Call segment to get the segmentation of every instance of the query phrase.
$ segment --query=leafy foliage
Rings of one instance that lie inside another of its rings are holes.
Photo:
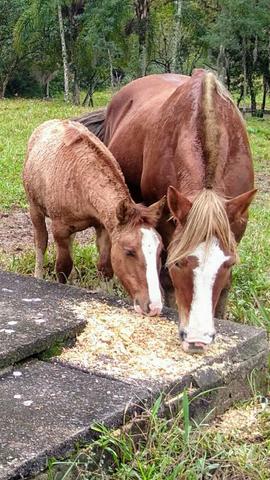
[[[42,94],[46,97],[50,96],[50,82],[53,90],[63,91],[63,69],[67,73],[73,92],[72,100],[78,104],[80,87],[88,92],[83,103],[93,105],[93,92],[104,85],[115,87],[121,82],[127,82],[139,75],[175,71],[189,75],[195,67],[204,67],[216,70],[229,89],[238,91],[238,104],[245,103],[250,94],[252,111],[254,115],[264,112],[270,81],[270,12],[268,0],[152,0],[31,0],[0,0],[0,36],[1,48],[0,71],[0,95],[4,96],[8,85],[7,93],[13,94],[12,81],[16,77],[16,90],[19,94],[25,91],[25,78],[32,86],[35,94],[35,82],[39,83]],[[63,37],[60,32],[59,8],[62,16]],[[257,97],[262,92],[261,107],[257,106]],[[65,64],[62,42],[65,43],[67,59]]]

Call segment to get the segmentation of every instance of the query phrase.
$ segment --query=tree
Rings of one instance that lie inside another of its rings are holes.
[[[262,52],[265,50],[264,46],[267,41],[267,36],[266,32],[269,30],[270,16],[270,12],[269,5],[266,0],[223,0],[219,1],[220,9],[215,23],[212,27],[209,37],[208,35],[214,56],[217,45],[223,45],[224,52],[229,62],[233,63],[234,75],[242,78],[239,84],[245,108],[245,101],[248,89],[251,97],[251,109],[253,114],[256,114],[257,107],[256,102],[256,90],[255,86],[256,76],[262,73],[260,70]]]
[[[110,80],[112,87],[114,83],[114,71],[120,71],[127,65],[129,49],[125,29],[127,23],[131,15],[131,10],[129,7],[129,3],[122,0],[103,0],[102,4],[96,1],[86,7],[84,14],[84,19],[82,27],[76,43],[76,55],[79,74],[87,88],[87,94],[83,103],[93,105],[93,94],[96,88],[100,87]]]
[[[22,56],[17,53],[14,48],[13,30],[20,15],[23,10],[24,0],[0,0],[0,52],[1,50],[0,59],[0,98],[4,98],[5,96],[7,86],[14,73],[18,67]]]
[[[150,0],[134,0],[134,7],[136,16],[137,24],[137,30],[139,45],[139,76],[143,76],[146,74],[147,58],[147,43],[149,27],[150,7]]]
[[[178,70],[177,60],[178,58],[178,53],[180,49],[181,29],[181,25],[182,5],[182,0],[175,0],[175,17],[174,36],[172,60],[172,69],[174,72]]]
[[[61,43],[62,55],[62,59],[64,75],[64,100],[67,102],[69,99],[69,74],[68,61],[66,45],[64,27],[62,12],[62,7],[60,3],[61,2],[58,2],[57,7],[58,18],[59,24],[59,28]]]

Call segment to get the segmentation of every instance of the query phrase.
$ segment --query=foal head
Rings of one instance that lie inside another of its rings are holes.
[[[176,227],[173,239],[170,245],[167,264],[174,287],[180,320],[180,336],[183,342],[183,349],[192,353],[202,351],[213,341],[215,336],[214,319],[214,312],[221,293],[224,288],[230,285],[231,277],[231,269],[237,259],[236,245],[237,227],[245,222],[248,207],[256,191],[252,190],[228,201],[224,200],[212,190],[203,190],[196,198],[193,203],[172,187],[168,188],[168,204],[171,212],[176,222]]]
[[[160,314],[163,306],[159,275],[161,264],[162,239],[155,229],[157,223],[162,214],[165,199],[162,199],[148,208],[141,205],[136,205],[128,201],[124,200],[119,203],[116,214],[117,215],[118,225],[112,235],[111,261],[114,272],[130,295],[133,300],[135,311],[139,313],[147,314],[151,316]]]

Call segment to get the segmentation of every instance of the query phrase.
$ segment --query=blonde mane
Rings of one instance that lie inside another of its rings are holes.
[[[231,231],[229,222],[225,207],[225,199],[220,196],[211,189],[204,189],[199,193],[194,202],[187,217],[186,223],[182,232],[174,238],[170,245],[167,262],[167,266],[171,266],[175,263],[180,261],[184,258],[192,253],[201,242],[206,242],[206,253],[210,245],[213,237],[216,236],[221,243],[222,248],[226,251],[236,255],[236,244],[235,239]]]
[[[229,103],[234,109],[243,123],[242,115],[234,103],[230,94],[223,84],[217,79],[213,73],[207,72],[203,77],[202,81],[201,100],[201,140],[204,156],[206,166],[204,184],[205,188],[213,188],[213,184],[219,157],[220,141],[220,130],[218,120],[217,106],[215,99],[215,93],[224,100],[222,101]]]

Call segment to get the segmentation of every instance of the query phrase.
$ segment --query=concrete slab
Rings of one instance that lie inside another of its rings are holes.
[[[267,369],[268,347],[266,331],[226,321],[216,321],[217,333],[224,341],[224,347],[212,355],[196,356],[173,374],[141,378],[125,372],[126,362],[119,360],[116,370],[107,356],[91,364],[83,371],[80,366],[66,365],[57,359],[50,362],[30,361],[23,365],[17,365],[14,372],[0,376],[0,480],[15,479],[39,472],[46,467],[46,460],[52,456],[58,458],[67,453],[78,440],[92,440],[90,426],[96,421],[112,426],[121,425],[126,405],[130,402],[151,401],[161,392],[165,392],[164,407],[173,413],[179,409],[183,390],[187,388],[192,399],[191,414],[199,420],[212,410],[214,415],[221,413],[237,400],[248,398],[251,394],[250,377],[252,373],[256,383],[263,378]],[[71,334],[91,319],[88,308],[95,309],[95,302],[119,308],[120,317],[124,302],[82,289],[41,281],[0,271],[0,368],[47,348],[53,342]],[[174,311],[165,310],[164,315],[175,323],[177,315]],[[158,348],[152,350],[158,355]]]
[[[66,290],[59,285],[36,280],[30,277],[25,277],[0,271],[0,369],[13,364],[34,354],[41,352],[57,342],[59,342],[74,336],[84,328],[85,321],[74,314],[72,310],[63,305]]]
[[[10,373],[0,378],[0,480],[20,478],[37,473],[46,467],[46,461],[51,457],[60,457],[65,454],[80,440],[90,440],[94,434],[90,427],[97,421],[112,427],[117,427],[122,423],[124,414],[128,409],[134,409],[147,394],[140,389],[123,383],[92,375],[60,366],[34,360],[23,365],[19,365]]]

